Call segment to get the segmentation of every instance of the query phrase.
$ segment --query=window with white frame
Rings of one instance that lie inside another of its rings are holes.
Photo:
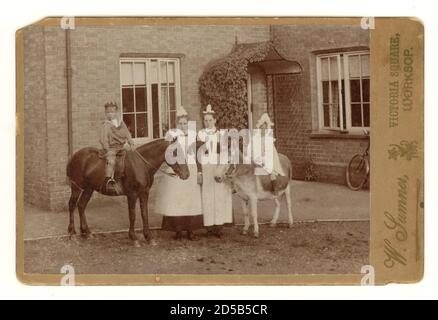
[[[181,103],[179,63],[179,59],[163,58],[121,58],[120,63],[121,105],[122,117],[134,139],[143,140],[159,138],[163,137],[168,130],[176,127],[176,107]]]
[[[350,52],[326,54],[317,56],[318,107],[319,121],[319,128],[325,130],[348,131],[354,132],[369,129],[370,125],[370,56],[369,51],[363,51],[359,52]]]

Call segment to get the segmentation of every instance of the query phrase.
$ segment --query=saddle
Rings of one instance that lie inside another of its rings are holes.
[[[283,190],[288,186],[290,178],[281,175],[277,175],[275,180],[271,180],[271,176],[267,171],[260,167],[255,167],[254,174],[258,176],[261,184],[262,189],[265,191],[271,192],[275,194]]]
[[[123,149],[117,152],[116,157],[114,169],[114,180],[118,181],[122,179],[125,175],[125,165],[126,151],[127,150]],[[107,152],[103,149],[99,149],[99,158],[104,159],[102,160],[106,161]]]

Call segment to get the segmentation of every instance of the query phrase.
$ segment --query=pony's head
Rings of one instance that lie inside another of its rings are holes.
[[[165,155],[165,160],[167,164],[174,172],[177,176],[183,180],[188,179],[190,175],[189,169],[187,164],[185,154],[182,150],[180,144],[176,142],[176,138],[174,141],[169,144],[166,150]]]

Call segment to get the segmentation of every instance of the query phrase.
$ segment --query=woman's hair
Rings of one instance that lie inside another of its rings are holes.
[[[188,120],[188,115],[180,115],[176,117],[176,122],[179,122],[180,119],[184,118]]]
[[[217,114],[215,113],[204,113],[203,115],[203,119],[205,119],[205,116],[210,115],[216,120],[218,119],[217,116]]]

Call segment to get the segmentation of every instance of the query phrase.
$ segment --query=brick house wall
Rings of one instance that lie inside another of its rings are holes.
[[[24,174],[26,178],[24,185],[25,200],[42,208],[48,202],[49,196],[48,178],[47,157],[47,125],[45,75],[45,54],[44,29],[33,26],[28,28],[24,35],[24,49],[25,53],[24,62],[24,76],[27,81],[24,90],[24,109],[25,117],[24,136],[25,142],[24,165],[25,170]]]
[[[273,39],[276,50],[286,59],[299,62],[303,70],[301,74],[289,75],[277,75],[273,77],[268,100],[274,107],[276,128],[277,146],[279,152],[285,153],[291,159],[294,169],[294,178],[303,179],[305,174],[306,165],[311,159],[314,163],[316,176],[318,181],[326,181],[343,184],[345,183],[345,168],[352,156],[356,153],[364,150],[368,142],[360,136],[345,135],[334,137],[320,136],[313,134],[318,132],[317,86],[316,75],[316,56],[312,51],[330,49],[336,49],[362,46],[369,47],[369,30],[362,30],[360,26],[286,25],[275,25],[273,29]]]
[[[229,53],[237,38],[239,42],[268,41],[270,35],[268,26],[234,26],[230,25],[206,26],[187,26],[151,26],[77,27],[71,31],[72,76],[73,144],[74,152],[85,146],[98,146],[99,129],[104,117],[103,106],[106,101],[114,100],[120,103],[120,74],[119,63],[120,55],[124,53],[173,54],[183,54],[180,62],[182,103],[188,112],[191,119],[200,120],[200,99],[198,89],[198,80],[207,64]],[[27,203],[51,210],[65,210],[69,195],[69,188],[66,183],[65,168],[68,159],[67,106],[65,69],[66,65],[65,31],[58,27],[46,26],[28,27],[25,32],[25,82],[26,86],[25,107],[25,155],[27,155],[25,165],[25,198]]]

